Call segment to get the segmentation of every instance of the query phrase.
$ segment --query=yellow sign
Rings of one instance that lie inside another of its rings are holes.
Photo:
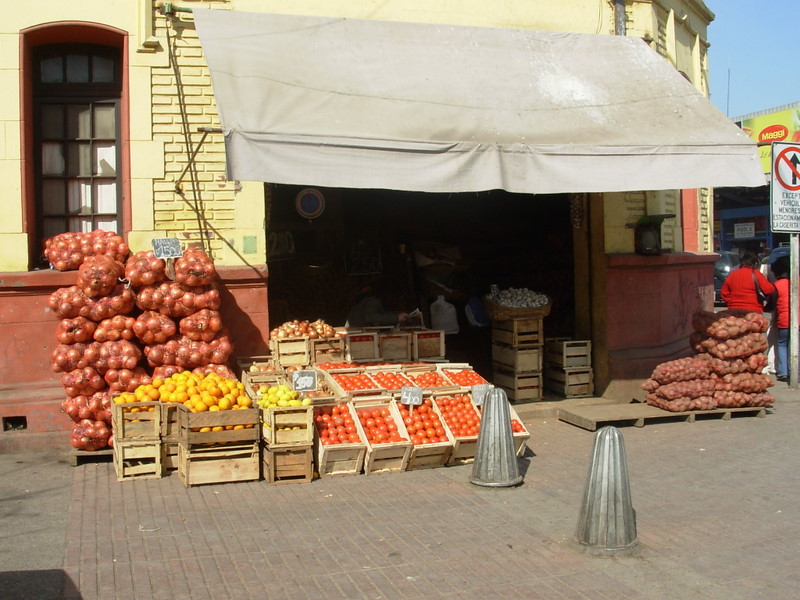
[[[776,142],[800,142],[800,105],[768,114],[756,116],[739,121],[740,126],[759,146],[759,155],[764,173],[770,173],[772,164],[771,155],[771,143]]]

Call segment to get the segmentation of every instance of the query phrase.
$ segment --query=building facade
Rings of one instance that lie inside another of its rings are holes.
[[[63,399],[57,376],[48,369],[57,320],[47,309],[47,297],[56,289],[74,284],[74,272],[52,271],[42,259],[42,240],[61,231],[113,230],[124,236],[133,251],[149,249],[154,238],[175,237],[183,244],[202,244],[215,260],[222,281],[225,319],[232,326],[238,355],[264,354],[270,325],[268,264],[270,248],[279,246],[270,236],[268,187],[261,182],[226,180],[225,151],[208,70],[191,16],[191,8],[296,14],[614,35],[623,27],[625,35],[641,37],[704,94],[708,95],[707,27],[714,17],[701,0],[583,0],[566,3],[549,0],[485,2],[433,3],[416,0],[299,0],[288,5],[276,0],[187,0],[175,4],[144,0],[111,0],[106,2],[42,0],[33,12],[19,3],[6,8],[0,31],[0,72],[6,92],[0,102],[3,143],[0,152],[5,214],[0,229],[0,336],[5,342],[0,364],[0,415],[4,423],[25,423],[26,432],[64,443],[68,424],[59,407]],[[571,201],[576,215],[585,215],[574,222],[575,337],[593,339],[598,390],[618,394],[647,374],[654,364],[684,354],[691,311],[712,305],[713,211],[710,189],[576,195]],[[662,256],[639,256],[634,251],[634,223],[651,214],[672,214],[661,227]],[[6,443],[20,443],[16,432],[4,425]]]

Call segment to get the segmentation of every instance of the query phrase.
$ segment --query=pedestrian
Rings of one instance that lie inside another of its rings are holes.
[[[775,288],[759,270],[759,263],[757,255],[753,252],[748,251],[743,254],[739,267],[731,271],[723,283],[721,290],[721,297],[729,309],[742,309],[751,312],[764,313],[764,302],[759,297],[757,287],[766,299],[774,292]]]
[[[776,347],[776,379],[783,382],[788,381],[790,316],[791,297],[790,293],[789,264],[787,258],[783,257],[775,261],[771,268],[775,278],[776,298],[773,322],[777,329],[778,335]]]

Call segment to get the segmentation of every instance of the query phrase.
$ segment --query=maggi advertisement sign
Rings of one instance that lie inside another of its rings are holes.
[[[741,120],[738,124],[759,146],[759,155],[764,173],[771,173],[771,143],[776,142],[800,142],[800,105],[772,113],[755,116]]]

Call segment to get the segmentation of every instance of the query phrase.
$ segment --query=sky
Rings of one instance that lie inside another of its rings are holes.
[[[708,27],[709,55],[709,81],[711,100],[726,116],[735,117],[767,110],[792,103],[800,102],[800,0],[705,0],[706,5],[716,16]]]

